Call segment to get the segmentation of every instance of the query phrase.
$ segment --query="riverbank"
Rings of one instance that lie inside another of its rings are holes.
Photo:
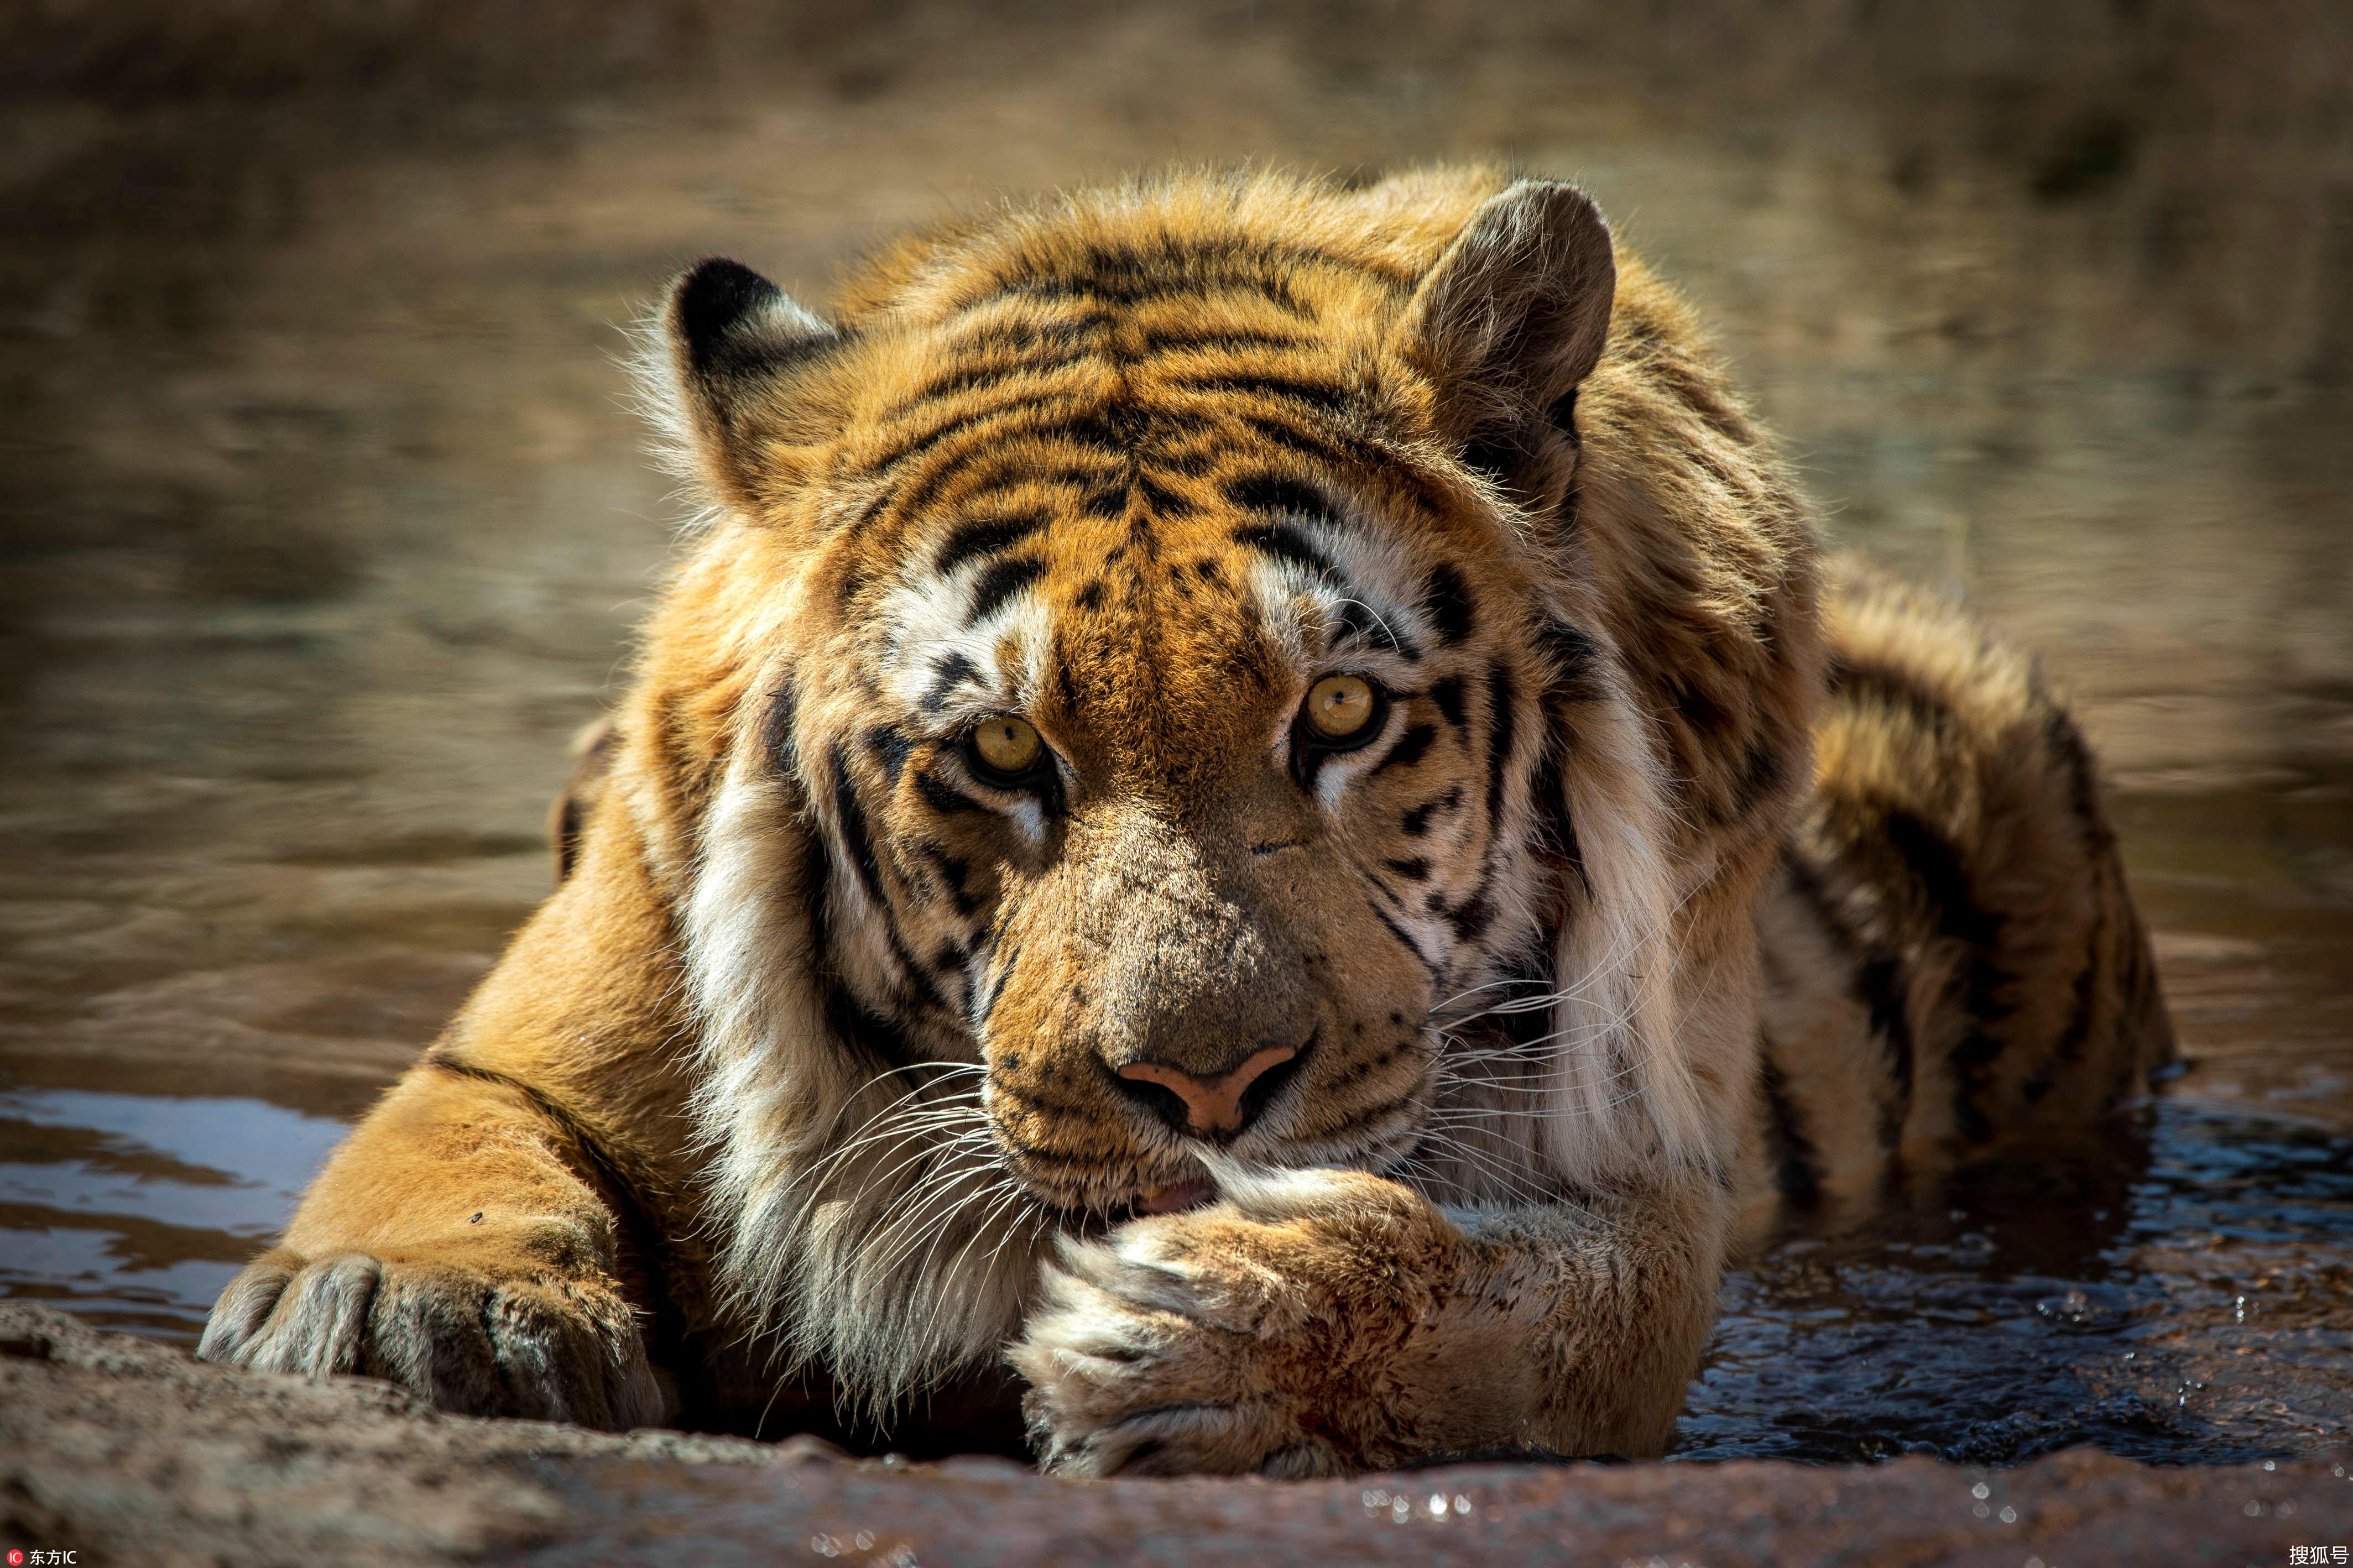
[[[1767,1463],[1461,1467],[1335,1481],[1055,1481],[997,1459],[922,1466],[845,1458],[802,1439],[777,1445],[647,1432],[617,1437],[543,1424],[449,1418],[387,1384],[353,1378],[322,1382],[205,1366],[176,1348],[92,1330],[49,1309],[0,1303],[0,1546],[75,1550],[83,1568],[205,1563],[367,1568],[474,1563],[733,1564],[831,1561],[876,1568],[1033,1568],[1133,1562],[1215,1565],[1684,1563],[1729,1568],[1815,1562],[1908,1568],[2128,1563],[2289,1564],[2292,1547],[2353,1541],[2352,1454],[2237,1467],[2155,1468],[2077,1450],[2010,1472],[1918,1460],[1847,1468]]]

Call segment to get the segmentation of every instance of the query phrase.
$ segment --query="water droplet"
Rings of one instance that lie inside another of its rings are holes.
[[[1457,1493],[1452,1500],[1453,1510],[1459,1515],[1467,1515],[1472,1511],[1472,1500],[1465,1495]]]
[[[1981,1520],[1989,1517],[1990,1510],[1988,1504],[1981,1501],[1973,1505],[1971,1511],[1975,1517]]]
[[[1982,1480],[1972,1485],[1969,1491],[1972,1497],[1978,1500],[1984,1500],[1989,1497],[1990,1493],[1989,1486]]]
[[[874,1539],[871,1531],[860,1531],[855,1535],[853,1543],[860,1552],[871,1551],[874,1542]]]
[[[2000,1510],[1998,1517],[2004,1524],[2013,1524],[2017,1522],[2018,1516],[2014,1507],[2005,1506]]]
[[[1428,1505],[1430,1515],[1434,1520],[1445,1518],[1448,1509],[1448,1499],[1444,1493],[1436,1493],[1430,1497]]]

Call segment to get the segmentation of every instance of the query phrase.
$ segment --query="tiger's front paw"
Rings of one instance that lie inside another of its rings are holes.
[[[658,1423],[664,1404],[628,1306],[602,1287],[543,1279],[501,1278],[462,1265],[387,1261],[353,1251],[312,1260],[280,1247],[257,1259],[230,1282],[210,1316],[197,1352],[204,1359],[262,1371],[374,1376],[402,1384],[446,1411],[461,1414],[565,1421],[607,1430]]]
[[[1236,1473],[1304,1476],[1383,1468],[1432,1455],[1496,1447],[1524,1424],[1518,1409],[1527,1402],[1525,1326],[1476,1286],[1475,1248],[1428,1200],[1392,1182],[1349,1172],[1307,1171],[1227,1180],[1222,1201],[1196,1212],[1137,1219],[1095,1243],[1065,1243],[1045,1279],[1046,1300],[1010,1359],[1032,1386],[1024,1406],[1045,1467],[1070,1475]]]

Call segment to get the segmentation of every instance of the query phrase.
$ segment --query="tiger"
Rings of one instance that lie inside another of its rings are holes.
[[[591,739],[554,825],[562,880],[450,1025],[333,1153],[281,1237],[222,1292],[199,1353],[248,1368],[390,1378],[450,1411],[625,1427],[659,1424],[830,1432],[916,1454],[995,1446],[1063,1475],[1345,1475],[1468,1455],[1658,1456],[1705,1350],[1725,1272],[1797,1224],[1849,1221],[2024,1140],[2086,1127],[2144,1092],[2174,1041],[2087,742],[2032,663],[1957,607],[1829,552],[1816,514],[1678,293],[1620,247],[1594,202],[1570,183],[1471,165],[1352,183],[1261,170],[1162,174],[949,220],[881,248],[819,316],[739,262],[708,259],[677,279],[648,335],[643,395],[659,451],[699,507],[609,725]]]

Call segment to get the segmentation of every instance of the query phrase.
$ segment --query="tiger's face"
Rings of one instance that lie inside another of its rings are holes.
[[[1546,967],[1542,917],[1569,849],[1543,772],[1560,763],[1554,716],[1604,656],[1546,594],[1514,529],[1557,500],[1576,458],[1567,396],[1598,356],[1609,310],[1609,238],[1588,204],[1567,192],[1538,302],[1499,343],[1484,268],[1525,235],[1462,236],[1470,260],[1430,270],[1377,252],[1282,254],[1150,232],[965,258],[962,272],[909,279],[886,303],[829,329],[733,263],[706,263],[673,296],[670,326],[690,431],[714,489],[795,552],[791,642],[750,743],[795,786],[823,852],[812,898],[822,969],[845,993],[835,1020],[889,1071],[919,1060],[975,1065],[994,1151],[1029,1194],[1060,1211],[1102,1216],[1183,1207],[1210,1196],[1203,1150],[1268,1164],[1391,1167],[1414,1149],[1436,1098],[1447,1010],[1513,971]],[[1451,384],[1449,334],[1483,331],[1484,400]]]
[[[1137,417],[1189,433],[1181,442],[1097,448],[1063,436],[1060,474],[1001,473],[983,433],[923,509],[841,548],[836,570],[857,607],[826,657],[797,745],[839,862],[832,915],[870,1009],[919,1024],[936,1051],[978,1053],[994,1137],[1017,1176],[1053,1205],[1094,1212],[1177,1205],[1204,1192],[1196,1142],[1269,1163],[1389,1163],[1417,1139],[1437,1062],[1431,1012],[1526,951],[1540,879],[1529,787],[1545,749],[1538,700],[1555,673],[1526,659],[1533,607],[1508,576],[1497,520],[1467,486],[1377,484],[1221,418],[1190,353],[1156,386],[1131,369],[1113,407],[1057,389],[1052,415],[1074,421]],[[944,412],[917,406],[877,422],[917,440]],[[1008,375],[1020,408],[1039,405],[1035,387]]]

